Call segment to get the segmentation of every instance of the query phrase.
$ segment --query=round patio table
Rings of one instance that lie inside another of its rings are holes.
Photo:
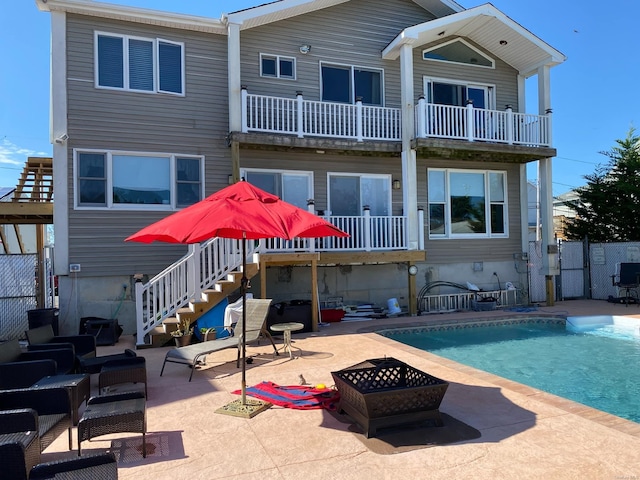
[[[274,332],[283,332],[283,346],[278,350],[288,351],[290,358],[294,358],[292,352],[292,348],[291,333],[294,331],[299,331],[305,328],[302,323],[294,322],[286,322],[284,323],[278,323],[271,326],[270,329]]]

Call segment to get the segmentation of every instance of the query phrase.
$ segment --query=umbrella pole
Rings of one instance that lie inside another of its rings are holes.
[[[242,375],[241,385],[242,391],[241,401],[242,399],[242,405],[246,405],[246,341],[245,343],[246,335],[246,294],[248,282],[248,278],[246,276],[246,233],[243,232],[242,247],[242,265],[243,267],[241,281],[241,291],[243,299],[242,320]]]

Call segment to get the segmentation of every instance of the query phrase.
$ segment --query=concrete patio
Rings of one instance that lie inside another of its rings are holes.
[[[236,350],[229,349],[209,355],[206,366],[196,371],[190,383],[188,367],[169,363],[160,378],[160,371],[167,348],[138,350],[147,360],[149,396],[147,403],[147,459],[142,459],[140,434],[114,434],[83,443],[82,453],[99,452],[111,448],[119,458],[119,479],[281,479],[520,479],[640,479],[640,425],[392,341],[371,332],[380,326],[434,323],[503,316],[578,315],[640,315],[640,307],[593,301],[568,301],[526,312],[468,312],[333,323],[311,334],[293,334],[294,346],[302,350],[300,358],[273,357],[271,345],[266,344],[246,350],[255,360],[247,369],[247,386],[267,380],[282,385],[299,385],[301,374],[309,384],[333,384],[331,373],[368,359],[391,356],[451,383],[441,406],[442,413],[480,432],[479,438],[435,446],[407,442],[403,445],[390,445],[376,439],[366,439],[348,418],[323,410],[297,410],[274,406],[251,419],[218,414],[215,410],[238,398],[232,391],[241,388],[241,371],[235,367]],[[69,452],[64,434],[44,452],[42,462],[77,455],[77,450]],[[125,336],[113,347],[99,347],[99,356],[133,347],[133,338]],[[92,393],[97,395],[97,374],[92,377]],[[74,430],[74,448],[78,446]]]

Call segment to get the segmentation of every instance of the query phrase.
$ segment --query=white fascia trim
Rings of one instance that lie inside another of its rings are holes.
[[[280,0],[224,15],[221,20],[225,22],[235,23],[241,25],[241,29],[251,28],[322,9],[346,2],[350,0]]]
[[[393,60],[397,59],[399,55],[399,47],[410,39],[417,38],[420,33],[432,30],[441,30],[454,23],[466,20],[479,16],[489,16],[495,18],[535,45],[542,50],[548,53],[549,63],[554,64],[562,63],[566,60],[566,56],[546,43],[500,11],[491,4],[486,4],[477,7],[407,28],[400,33],[382,52],[382,58]]]
[[[37,8],[41,11],[73,13],[154,25],[159,25],[187,30],[193,30],[226,35],[226,26],[221,20],[198,16],[138,8],[84,0],[36,0]]]

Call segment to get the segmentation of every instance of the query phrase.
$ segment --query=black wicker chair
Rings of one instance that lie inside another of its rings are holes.
[[[55,336],[52,325],[45,325],[43,326],[27,330],[25,334],[29,344],[30,349],[34,346],[40,346],[37,348],[44,348],[48,346],[62,344],[73,344],[76,356],[83,359],[96,357],[96,338],[92,335],[87,334],[79,335]]]
[[[118,476],[117,463],[115,454],[111,452],[94,454],[72,459],[66,459],[50,462],[38,464],[32,469],[29,478],[31,480],[37,480],[54,479],[58,478],[66,480],[116,480]]]
[[[56,374],[66,374],[74,372],[76,367],[76,362],[75,353],[73,347],[69,344],[55,348],[29,351],[23,351],[18,341],[14,339],[0,344],[0,364],[5,364],[15,362],[23,362],[37,360],[51,360],[55,361],[56,369]],[[37,379],[30,383],[33,383],[39,379]]]
[[[8,417],[5,410],[30,409],[36,412],[35,430],[38,434],[40,442],[40,452],[48,447],[64,430],[68,430],[69,451],[73,448],[72,443],[72,415],[70,393],[66,388],[50,388],[34,389],[27,388],[23,389],[5,390],[0,391],[0,432],[4,434],[26,432],[34,429],[33,421],[24,416],[19,418],[15,416]]]
[[[40,461],[40,443],[37,433],[37,414],[31,409],[16,410],[0,412],[0,456],[2,463],[0,470],[0,480],[18,480],[27,479],[27,472]]]

